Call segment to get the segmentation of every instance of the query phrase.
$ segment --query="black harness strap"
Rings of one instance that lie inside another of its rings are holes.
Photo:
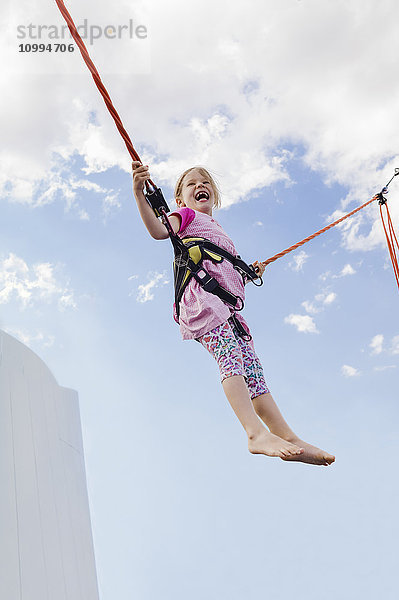
[[[257,275],[255,270],[253,266],[248,264],[244,261],[243,261],[239,255],[234,256],[230,253],[224,249],[210,241],[204,238],[200,240],[201,247],[202,247],[211,251],[215,252],[232,263],[235,269],[239,271],[243,278],[252,281],[256,286],[260,286],[263,284],[263,280]],[[255,280],[259,278],[260,282],[259,284],[255,283]]]
[[[221,286],[219,282],[206,271],[202,264],[204,258],[208,259],[215,263],[221,262],[225,259],[229,261],[244,279],[252,280],[256,285],[263,285],[263,280],[259,278],[261,283],[256,284],[254,279],[259,279],[253,266],[244,262],[240,256],[236,256],[207,239],[196,237],[181,238],[177,237],[171,238],[175,251],[174,271],[175,287],[175,306],[178,319],[180,312],[180,302],[186,287],[193,276],[205,290],[216,295],[224,302],[232,307],[236,311],[242,310],[244,306],[243,299]],[[237,329],[243,337],[248,335],[239,322]]]
[[[252,336],[245,329],[237,317],[238,316],[234,313],[230,316],[229,320],[234,328],[236,329],[241,338],[242,338],[247,341],[251,341],[252,340]]]

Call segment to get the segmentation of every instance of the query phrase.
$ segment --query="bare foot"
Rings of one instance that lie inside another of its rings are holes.
[[[299,456],[304,452],[303,448],[289,442],[271,433],[265,429],[261,431],[258,435],[249,438],[248,445],[249,451],[253,454],[263,454],[268,456],[277,457],[284,459],[293,459],[300,460]]]
[[[281,457],[285,460],[303,462],[306,463],[311,464],[328,466],[335,461],[335,456],[332,455],[318,448],[303,441],[299,438],[295,436],[296,437],[290,437],[288,441],[299,446],[305,450],[301,455],[293,455],[286,457]]]

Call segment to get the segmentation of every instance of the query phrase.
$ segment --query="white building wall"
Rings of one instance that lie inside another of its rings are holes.
[[[45,364],[28,348],[0,330],[0,600],[99,600],[87,491],[78,399],[77,392],[59,386]]]

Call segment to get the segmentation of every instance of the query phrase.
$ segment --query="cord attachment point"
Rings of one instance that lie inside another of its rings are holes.
[[[161,189],[155,186],[152,191],[146,191],[145,194],[146,199],[154,211],[157,217],[163,216],[163,212],[171,212],[165,200]]]
[[[383,196],[383,193],[388,193],[388,191],[386,187],[378,194],[378,201],[379,205],[383,205],[387,203],[387,199]]]

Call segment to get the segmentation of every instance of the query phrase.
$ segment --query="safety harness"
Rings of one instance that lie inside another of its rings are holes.
[[[207,239],[200,237],[188,237],[180,238],[174,231],[166,213],[169,209],[160,189],[156,188],[153,192],[146,193],[146,199],[154,211],[157,217],[161,217],[166,228],[174,249],[174,261],[173,265],[174,273],[175,302],[176,316],[179,321],[181,299],[186,288],[191,279],[194,278],[204,290],[217,296],[233,309],[231,319],[240,336],[249,341],[251,337],[237,318],[235,313],[243,309],[244,303],[242,298],[234,294],[221,285],[203,266],[204,259],[210,260],[215,264],[220,264],[225,260],[229,261],[242,277],[244,282],[250,281],[259,287],[264,284],[262,278],[257,274],[253,265],[249,265],[238,255],[234,255]],[[259,283],[255,282],[259,278]]]

